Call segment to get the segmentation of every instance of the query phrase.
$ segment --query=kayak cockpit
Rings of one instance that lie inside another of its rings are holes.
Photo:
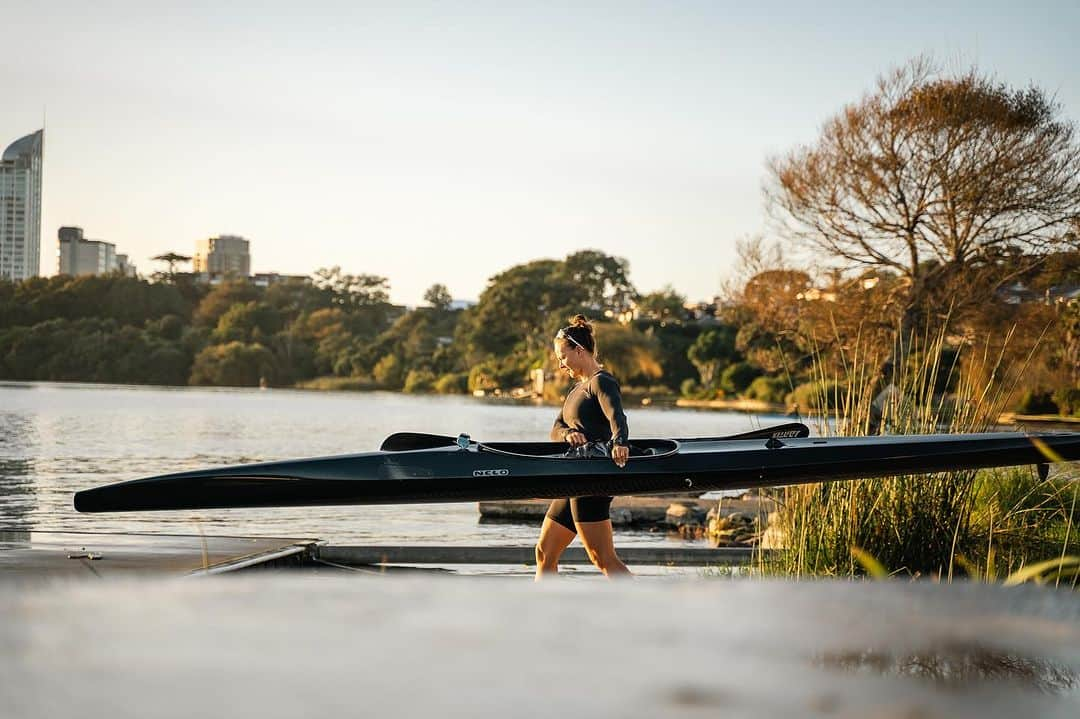
[[[567,444],[562,442],[495,442],[475,444],[477,451],[525,458],[578,460],[583,459],[610,459],[607,445],[603,443],[591,443],[582,448],[568,448]],[[654,459],[673,455],[679,452],[679,443],[673,440],[655,439],[644,439],[631,441],[630,459]]]

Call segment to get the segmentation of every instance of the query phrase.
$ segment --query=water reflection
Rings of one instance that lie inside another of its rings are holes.
[[[1029,657],[1016,653],[1000,651],[976,645],[958,644],[946,644],[925,651],[900,655],[877,651],[859,651],[826,653],[815,662],[826,668],[852,673],[869,674],[890,677],[913,678],[932,682],[941,688],[959,690],[983,683],[1009,681],[1030,689],[1049,694],[1062,694],[1078,687],[1078,674],[1068,667],[1048,660]]]
[[[28,459],[9,459],[0,457],[0,525],[6,529],[29,529],[32,523],[30,518],[38,508],[37,493],[32,477],[34,466],[33,461]]]

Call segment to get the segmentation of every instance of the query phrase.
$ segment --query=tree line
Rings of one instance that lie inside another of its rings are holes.
[[[533,369],[555,374],[549,340],[578,311],[596,320],[601,358],[627,387],[653,394],[761,399],[807,407],[830,401],[821,389],[844,373],[849,349],[863,343],[880,350],[881,387],[941,336],[933,393],[944,396],[961,374],[974,372],[976,354],[996,353],[1017,370],[1012,377],[1018,410],[1080,412],[1080,151],[1075,125],[1039,87],[1013,89],[975,71],[949,74],[920,57],[881,78],[876,87],[826,122],[816,140],[770,160],[765,195],[772,220],[768,237],[740,242],[738,270],[716,304],[692,316],[674,287],[643,294],[633,286],[627,261],[592,249],[515,265],[490,278],[474,307],[453,310],[445,285],[429,288],[423,306],[409,311],[390,304],[388,279],[331,268],[263,288],[236,279],[208,287],[172,270],[149,281],[119,277],[54,277],[0,283],[0,377],[7,379],[213,385],[295,385],[326,376],[353,380],[358,385],[416,392],[488,391],[524,385]]]

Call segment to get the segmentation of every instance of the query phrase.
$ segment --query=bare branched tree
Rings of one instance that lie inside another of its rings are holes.
[[[962,74],[945,74],[927,58],[918,58],[880,79],[875,90],[827,122],[816,142],[770,160],[766,194],[780,233],[786,238],[823,251],[847,268],[880,268],[899,273],[905,292],[898,303],[906,333],[916,329],[935,306],[955,318],[961,308],[987,301],[1004,285],[1034,268],[1051,252],[1078,248],[1076,237],[1066,230],[1080,215],[1080,151],[1073,122],[1061,117],[1061,107],[1037,86],[1016,91],[972,70]]]

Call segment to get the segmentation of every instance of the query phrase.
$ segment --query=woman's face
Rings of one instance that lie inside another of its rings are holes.
[[[573,377],[579,375],[582,369],[585,352],[579,347],[570,342],[563,340],[554,340],[554,353],[561,369]]]

